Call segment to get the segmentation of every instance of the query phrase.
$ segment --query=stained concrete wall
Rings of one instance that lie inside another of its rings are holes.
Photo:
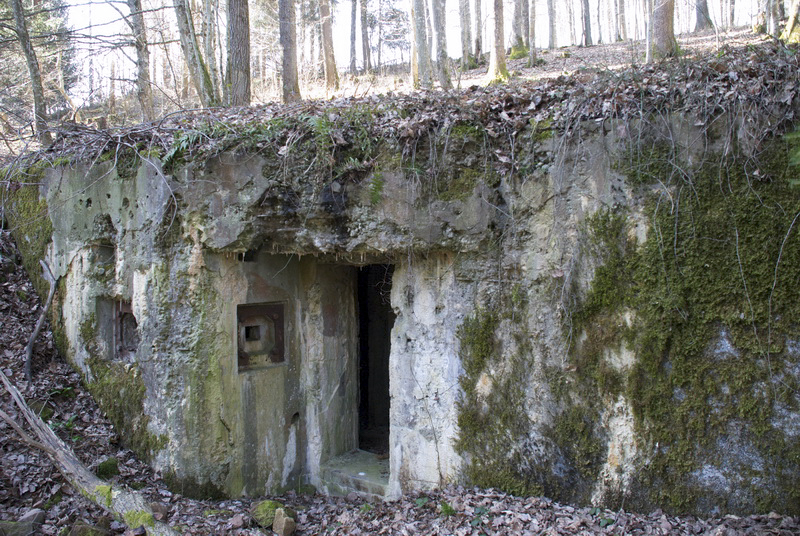
[[[798,333],[785,323],[766,352],[775,373],[747,344],[726,353],[721,332],[762,309],[775,273],[746,272],[747,266],[776,266],[775,257],[754,257],[727,272],[746,275],[748,294],[759,280],[762,308],[725,304],[744,315],[714,318],[719,331],[699,342],[690,358],[719,380],[712,395],[693,398],[690,413],[709,431],[727,407],[770,407],[770,419],[749,421],[739,413],[711,440],[666,446],[653,434],[678,422],[663,422],[640,403],[660,385],[658,406],[681,412],[694,382],[691,373],[672,391],[672,367],[679,356],[662,353],[657,367],[646,361],[648,344],[631,345],[624,337],[655,331],[641,322],[652,311],[633,300],[573,325],[619,244],[628,256],[640,262],[665,231],[656,224],[672,199],[700,186],[714,187],[723,170],[745,187],[735,196],[714,191],[710,198],[732,203],[757,188],[790,207],[792,197],[780,189],[787,180],[784,159],[762,167],[776,174],[773,181],[753,181],[754,176],[734,174],[747,167],[716,150],[736,142],[705,139],[687,118],[654,127],[631,124],[589,124],[580,138],[540,139],[529,129],[515,138],[516,162],[485,164],[509,147],[466,128],[462,139],[430,139],[430,153],[414,161],[430,165],[431,178],[393,158],[363,177],[309,175],[311,154],[280,157],[227,153],[180,165],[165,176],[158,160],[142,162],[136,175],[120,178],[110,163],[48,170],[42,189],[53,225],[51,263],[63,279],[60,314],[71,359],[92,382],[107,385],[103,362],[114,350],[107,345],[108,326],[97,321],[108,301],[129,302],[137,319],[140,343],[133,358],[116,368],[141,387],[132,428],[155,465],[185,491],[257,494],[306,481],[321,486],[321,467],[327,460],[357,446],[358,369],[357,371],[356,266],[389,262],[395,266],[390,304],[397,316],[390,336],[390,497],[451,482],[475,482],[520,493],[547,493],[563,500],[612,504],[639,498],[640,504],[712,512],[723,507],[742,512],[768,504],[791,509],[790,487],[799,471],[795,461],[799,399],[795,389],[766,400],[764,385],[796,385]],[[241,373],[236,369],[236,307],[244,303],[286,302],[287,364]],[[754,213],[764,207],[755,200],[743,207],[697,207],[697,222],[722,212],[747,221],[777,222],[778,229],[758,242],[770,243],[775,255],[791,221],[778,212]],[[743,244],[723,259],[735,259],[744,249],[745,233],[694,243],[678,263],[715,254],[708,244]],[[673,481],[672,466],[651,474],[656,462],[687,451],[688,469]],[[625,220],[610,247],[593,227],[599,218]],[[662,273],[670,267],[652,256],[638,277]],[[464,328],[481,321],[483,340],[471,341]],[[714,279],[692,289],[697,302]],[[800,255],[787,240],[783,260]],[[721,376],[747,367],[751,377]],[[257,252],[253,263],[238,260],[246,251]],[[790,297],[794,286],[783,282],[777,288]],[[708,319],[701,315],[674,332]],[[670,139],[668,159],[659,143]],[[107,248],[115,245],[112,271]],[[666,309],[684,313],[689,304]],[[765,448],[758,437],[775,441]]]

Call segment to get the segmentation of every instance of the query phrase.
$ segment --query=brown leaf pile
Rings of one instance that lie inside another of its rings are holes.
[[[408,149],[424,135],[460,124],[481,126],[491,138],[510,139],[533,122],[545,122],[550,127],[566,133],[585,122],[612,119],[623,122],[682,113],[694,118],[697,126],[710,125],[723,113],[753,127],[762,138],[791,129],[800,101],[800,56],[797,48],[773,41],[751,43],[727,45],[695,56],[653,64],[612,69],[593,66],[566,75],[532,81],[514,81],[506,85],[482,87],[476,85],[464,90],[440,91],[420,91],[409,94],[389,94],[284,105],[270,104],[245,108],[210,109],[176,112],[154,123],[120,129],[98,130],[78,124],[61,128],[54,146],[34,158],[53,160],[60,157],[89,161],[108,151],[128,147],[168,154],[180,137],[191,140],[189,153],[214,154],[251,141],[259,127],[282,118],[281,129],[307,136],[320,118],[328,121],[333,146],[350,145],[355,128],[368,129],[374,138],[396,140]],[[370,124],[353,124],[352,110],[368,111]]]

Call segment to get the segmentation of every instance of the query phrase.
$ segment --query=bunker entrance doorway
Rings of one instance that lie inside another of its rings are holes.
[[[358,270],[359,352],[359,449],[381,455],[389,455],[389,409],[390,405],[389,382],[390,335],[396,316],[391,307],[390,298],[392,277],[394,269],[394,265],[367,265]]]

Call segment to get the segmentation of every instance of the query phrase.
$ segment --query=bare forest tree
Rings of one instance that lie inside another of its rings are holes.
[[[424,0],[411,0],[411,17],[413,38],[412,49],[412,80],[414,88],[430,88],[432,84],[430,68],[430,58],[428,46],[427,31],[425,21],[425,4]]]
[[[623,41],[627,40],[626,12],[625,0],[618,0],[616,5],[617,9],[616,13],[617,15],[616,19],[617,25],[616,24],[617,32],[617,39]]]
[[[512,22],[512,48],[520,50],[524,49],[528,43],[528,28],[529,24],[528,13],[528,0],[514,0]]]
[[[788,16],[788,20],[781,38],[787,42],[796,43],[800,40],[800,25],[798,19],[800,15],[800,0],[793,0]]]
[[[217,13],[219,9],[219,0],[203,0],[203,15],[202,22],[203,44],[205,58],[207,61],[212,84],[215,94],[220,95],[221,87],[220,63],[217,62],[216,54],[218,49],[217,42],[219,32],[219,28],[217,22]]]
[[[591,30],[591,18],[590,13],[589,0],[582,0],[581,3],[582,25],[582,46],[590,46],[593,44]]]
[[[535,67],[537,63],[535,32],[536,18],[536,0],[530,0],[529,11],[529,22],[528,27],[529,31],[528,35],[529,45],[529,67]]]
[[[356,73],[356,35],[357,37],[356,22],[358,0],[351,0],[351,20],[350,43],[350,64],[349,69],[352,75]]]
[[[509,79],[509,74],[506,65],[504,38],[504,25],[503,0],[493,0],[493,36],[492,47],[490,53],[490,62],[488,72],[488,78],[493,81],[503,81]]]
[[[556,9],[555,0],[547,0],[548,12],[548,25],[549,29],[548,44],[549,49],[556,49]]]
[[[154,120],[154,107],[151,84],[150,71],[150,58],[146,28],[141,0],[127,0],[130,15],[126,20],[132,32],[134,46],[136,54],[137,82],[136,80],[137,96],[141,110],[141,116],[144,121]]]
[[[174,0],[174,7],[177,20],[181,46],[185,63],[202,104],[207,107],[219,105],[219,98],[214,87],[207,67],[200,50],[190,10],[186,0]]]
[[[459,0],[460,39],[462,55],[461,58],[461,69],[464,70],[470,68],[473,62],[473,55],[471,49],[472,39],[470,9],[470,0]]]
[[[483,28],[482,13],[481,0],[474,0],[475,31],[474,44],[474,54],[476,61],[480,62],[483,54]]]
[[[656,0],[652,18],[653,37],[652,48],[653,55],[657,58],[673,57],[677,52],[677,43],[674,33],[674,0]]]
[[[452,86],[449,73],[448,65],[447,44],[445,26],[445,0],[432,0],[433,7],[432,11],[433,19],[433,24],[436,37],[436,74],[442,89],[450,89]]]
[[[47,113],[39,63],[29,35],[21,0],[11,0],[11,4],[17,38],[24,54],[30,78],[33,97],[34,130],[36,135],[44,145],[50,145],[53,141],[47,129],[46,117]]]
[[[339,89],[339,80],[335,62],[331,14],[330,9],[329,0],[320,0],[319,5],[321,22],[322,40],[322,45],[324,61],[324,69],[326,84],[326,89],[331,90]]]
[[[279,0],[279,26],[280,42],[282,49],[282,98],[284,102],[293,102],[301,99],[297,67],[296,32],[294,6],[293,0]]]
[[[694,31],[696,32],[701,31],[709,27],[711,27],[712,23],[707,2],[707,0],[695,0],[695,7],[696,21]]]
[[[250,47],[250,33],[248,0],[228,0],[227,5],[228,20],[227,31],[228,59],[226,73],[227,103],[232,106],[246,106],[250,104],[251,94]]]
[[[371,59],[369,35],[368,28],[369,30],[367,7],[367,0],[360,0],[361,37],[362,41],[362,59],[364,66],[364,72],[369,72],[372,70]]]

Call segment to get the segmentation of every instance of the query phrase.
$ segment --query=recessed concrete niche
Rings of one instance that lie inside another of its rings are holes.
[[[284,303],[240,304],[237,308],[238,364],[239,371],[251,370],[285,363]]]
[[[100,297],[96,302],[97,337],[92,341],[101,345],[98,349],[105,359],[127,362],[134,362],[140,341],[140,331],[137,319],[133,313],[131,301]]]

